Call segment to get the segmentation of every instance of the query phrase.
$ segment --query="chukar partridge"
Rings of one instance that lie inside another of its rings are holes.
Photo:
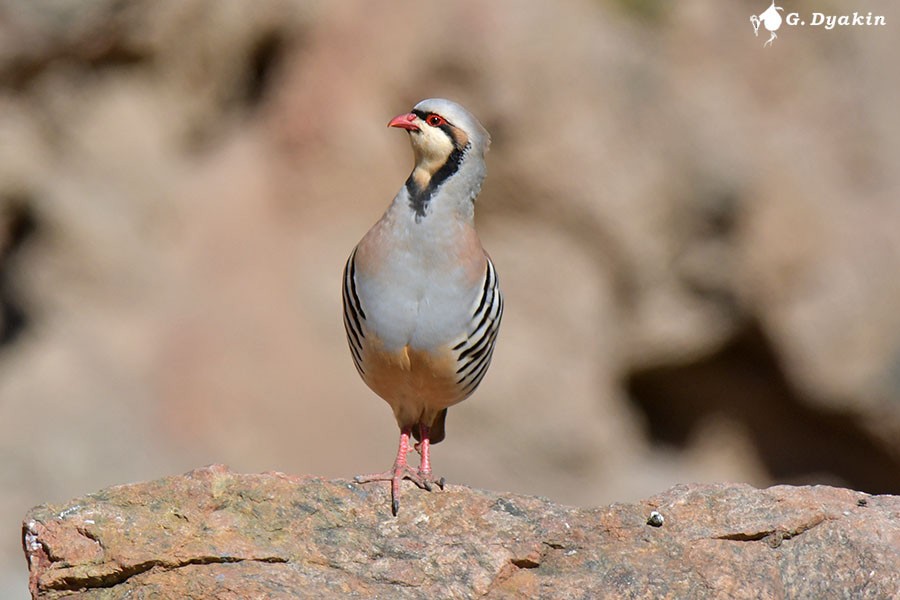
[[[415,156],[415,167],[382,217],[366,234],[350,254],[343,275],[344,323],[354,365],[367,385],[390,405],[400,429],[399,449],[392,468],[383,473],[357,477],[356,482],[391,481],[392,514],[399,511],[399,483],[406,477],[425,490],[444,483],[433,477],[429,446],[444,439],[447,408],[469,397],[480,383],[490,364],[503,310],[503,302],[494,265],[482,246],[474,226],[474,204],[486,172],[484,157],[490,142],[489,134],[473,115],[456,103],[442,99],[428,99],[417,104],[410,112],[395,117],[387,125],[407,130]],[[419,441],[414,448],[421,456],[418,470],[407,464],[411,435]]]

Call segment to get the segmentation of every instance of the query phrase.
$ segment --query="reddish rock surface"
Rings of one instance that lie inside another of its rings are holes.
[[[453,486],[430,494],[406,485],[400,516],[390,517],[387,486],[282,474],[237,474],[219,465],[156,481],[115,487],[60,505],[38,506],[27,515],[22,532],[34,598],[285,598],[308,597],[450,598],[891,598],[900,594],[900,497],[873,496],[841,488],[778,486],[762,490],[744,484],[681,485],[638,503],[583,509],[557,505],[545,499]],[[661,527],[647,524],[654,509],[665,518]]]

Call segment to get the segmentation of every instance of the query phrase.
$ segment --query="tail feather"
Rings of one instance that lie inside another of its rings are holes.
[[[445,438],[445,423],[447,412],[447,407],[438,413],[429,427],[430,432],[429,440],[432,445],[440,442]],[[421,437],[418,427],[413,427],[413,434],[416,440],[421,442]]]

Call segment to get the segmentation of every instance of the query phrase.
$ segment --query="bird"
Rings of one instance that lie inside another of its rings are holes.
[[[770,38],[764,43],[764,47],[772,45],[772,43],[777,37],[776,32],[782,24],[783,20],[782,16],[777,11],[784,11],[783,7],[775,6],[775,0],[773,0],[769,8],[758,16],[752,14],[750,19],[753,26],[755,35],[758,36],[758,30],[761,23],[771,34]]]
[[[353,363],[365,384],[390,406],[400,430],[398,450],[392,467],[385,472],[354,477],[357,483],[390,481],[392,515],[398,515],[400,482],[408,478],[420,488],[431,491],[435,485],[443,489],[445,481],[434,477],[429,447],[444,440],[447,409],[469,397],[480,384],[492,360],[503,311],[503,300],[494,264],[483,247],[474,227],[475,202],[486,174],[485,156],[490,144],[490,134],[466,108],[450,100],[431,97],[389,121],[388,127],[406,130],[414,153],[415,166],[387,209],[351,252],[343,271],[343,320]],[[409,464],[406,455],[415,450],[420,457],[418,470]]]

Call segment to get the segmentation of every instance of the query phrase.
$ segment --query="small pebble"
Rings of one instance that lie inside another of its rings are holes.
[[[661,527],[664,522],[664,518],[662,514],[655,510],[650,513],[647,523],[648,524],[655,527]]]

